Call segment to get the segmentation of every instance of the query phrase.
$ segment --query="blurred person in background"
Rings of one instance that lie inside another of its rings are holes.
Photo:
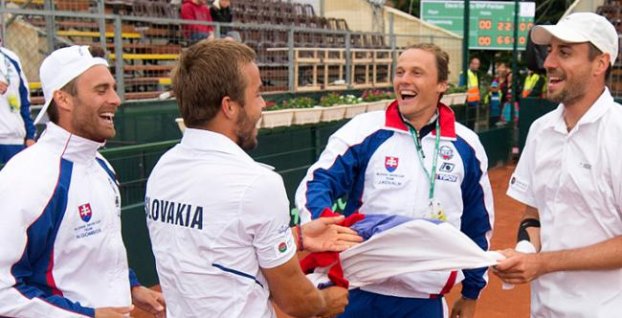
[[[32,120],[30,116],[30,105],[28,83],[23,70],[19,57],[12,51],[2,46],[2,40],[0,37],[0,167],[4,164],[17,153],[26,147],[33,145],[36,131]]]
[[[480,59],[476,57],[472,57],[470,61],[466,76],[462,75],[460,78],[460,86],[466,86],[467,90],[467,107],[466,111],[467,113],[465,124],[468,128],[473,129],[477,120],[478,108],[480,106],[481,96],[479,72],[480,64]]]
[[[541,98],[545,95],[546,89],[546,76],[538,72],[529,69],[524,81],[521,97],[524,98],[530,97],[537,98]]]
[[[470,61],[469,68],[467,71],[467,76],[466,80],[467,88],[467,102],[470,107],[474,107],[478,106],[481,98],[480,85],[479,80],[479,76],[478,72],[480,67],[480,61],[478,57],[473,57]]]
[[[215,0],[210,10],[214,22],[227,23],[233,23],[233,18],[232,11],[230,5],[232,0]],[[220,37],[229,40],[233,40],[241,42],[241,37],[239,32],[234,30],[229,26],[221,26],[220,31]]]
[[[501,115],[501,100],[502,96],[499,88],[499,84],[495,78],[492,82],[487,95],[485,97],[484,103],[488,105],[489,113],[489,127],[494,127],[500,119]]]
[[[213,22],[213,21],[209,7],[206,5],[205,0],[183,0],[183,2],[180,11],[180,18],[184,20],[204,22]],[[214,39],[214,28],[212,25],[198,24],[182,24],[182,31],[185,38],[192,44],[204,39]]]

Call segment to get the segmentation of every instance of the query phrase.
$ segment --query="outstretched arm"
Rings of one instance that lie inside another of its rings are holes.
[[[264,268],[261,269],[268,283],[273,300],[283,311],[290,315],[299,317],[326,316],[333,316],[343,312],[348,302],[348,293],[347,289],[339,287],[332,287],[321,290],[316,289],[313,285],[304,275],[299,265],[296,257],[292,257],[289,261],[277,267],[268,269]]]
[[[297,227],[294,234],[298,237],[298,249],[313,252],[332,251],[339,252],[351,247],[363,241],[363,238],[358,235],[357,232],[347,227],[336,225],[344,220],[344,216],[337,216],[333,217],[322,217],[309,222],[301,226],[302,238]]]
[[[493,267],[493,272],[505,282],[513,284],[527,283],[546,273],[565,271],[592,270],[605,270],[622,268],[622,236],[618,236],[611,239],[585,247],[551,252],[543,252],[532,254],[525,254],[509,249],[502,252],[508,258],[502,261],[497,265]]]

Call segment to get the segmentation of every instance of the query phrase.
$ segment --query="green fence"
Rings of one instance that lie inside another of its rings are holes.
[[[518,125],[518,146],[521,151],[524,147],[529,129],[532,123],[538,118],[556,108],[558,104],[544,99],[536,98],[525,98],[520,100],[520,113]]]

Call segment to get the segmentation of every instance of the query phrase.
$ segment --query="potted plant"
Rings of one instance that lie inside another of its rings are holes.
[[[344,96],[340,96],[341,101],[339,102],[343,105],[347,105],[345,111],[344,118],[352,118],[359,114],[363,113],[367,111],[367,104],[363,102],[363,99],[350,94]]]
[[[313,98],[307,97],[297,97],[282,102],[282,108],[289,108],[293,110],[293,124],[298,125],[317,123],[320,121],[322,110],[318,108],[315,108],[316,102]]]
[[[341,104],[343,100],[340,95],[334,92],[329,93],[329,94],[322,96],[319,103],[323,108],[322,110],[321,121],[326,122],[344,119],[345,111],[347,106]]]
[[[280,105],[271,102],[269,106],[267,102],[266,108],[267,110],[262,112],[261,125],[262,128],[273,128],[283,126],[289,126],[292,124],[293,116],[293,110],[284,108]]]
[[[372,89],[364,91],[361,97],[363,101],[367,103],[367,111],[385,110],[388,105],[394,98],[393,92],[376,89]]]
[[[467,93],[466,95],[467,87],[465,86],[457,86],[449,85],[449,86],[443,97],[441,101],[448,105],[461,105],[465,104]]]

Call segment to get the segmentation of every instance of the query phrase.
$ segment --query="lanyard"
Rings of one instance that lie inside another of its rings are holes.
[[[427,170],[424,163],[424,156],[421,143],[419,140],[419,136],[417,131],[408,123],[409,130],[413,139],[415,143],[420,164],[426,175],[429,181],[429,196],[430,203],[434,197],[435,182],[436,174],[437,161],[438,157],[440,140],[440,129],[439,118],[437,118],[435,130],[436,134],[435,139],[435,150],[433,156],[433,161],[431,171]]]

